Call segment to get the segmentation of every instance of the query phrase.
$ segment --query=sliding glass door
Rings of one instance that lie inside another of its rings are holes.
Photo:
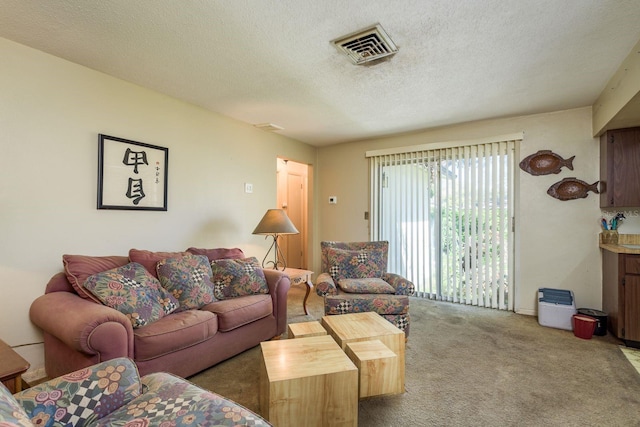
[[[372,240],[388,240],[390,244],[389,271],[403,275],[416,284],[417,296],[507,310],[513,310],[513,240],[515,139],[430,150],[419,150],[387,154],[370,155],[371,188]]]

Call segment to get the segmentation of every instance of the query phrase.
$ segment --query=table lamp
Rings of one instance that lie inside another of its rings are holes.
[[[274,269],[279,270],[281,265],[282,270],[286,269],[286,260],[278,245],[278,241],[279,235],[284,235],[299,234],[299,232],[282,209],[269,209],[265,214],[255,229],[252,234],[265,235],[265,239],[269,236],[273,236],[273,242],[270,247],[262,262],[262,267],[266,269],[268,265],[273,264]],[[266,261],[272,249],[274,249],[274,261]]]

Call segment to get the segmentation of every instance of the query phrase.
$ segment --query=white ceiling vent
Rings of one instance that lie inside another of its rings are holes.
[[[372,61],[376,61],[395,54],[398,50],[398,48],[379,23],[372,26],[331,41],[339,51],[346,54],[352,61],[356,65],[364,64]]]

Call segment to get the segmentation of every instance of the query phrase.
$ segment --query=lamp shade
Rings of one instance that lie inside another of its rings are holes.
[[[255,229],[252,234],[268,235],[277,234],[298,234],[299,232],[282,209],[269,209],[265,214]]]

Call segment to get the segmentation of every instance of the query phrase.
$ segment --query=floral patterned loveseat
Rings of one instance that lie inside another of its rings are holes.
[[[158,426],[162,427],[199,426],[272,426],[267,421],[241,405],[196,386],[185,380],[168,373],[155,373],[140,377],[134,362],[127,358],[116,358],[48,381],[13,395],[0,383],[0,427],[15,426],[120,426],[135,427]]]
[[[359,312],[376,312],[405,332],[405,338],[409,335],[410,318],[409,311],[409,296],[413,295],[415,288],[413,283],[399,275],[387,272],[388,249],[389,241],[349,242],[322,241],[321,246],[321,265],[322,273],[316,278],[316,293],[324,298],[325,315],[332,315]]]

